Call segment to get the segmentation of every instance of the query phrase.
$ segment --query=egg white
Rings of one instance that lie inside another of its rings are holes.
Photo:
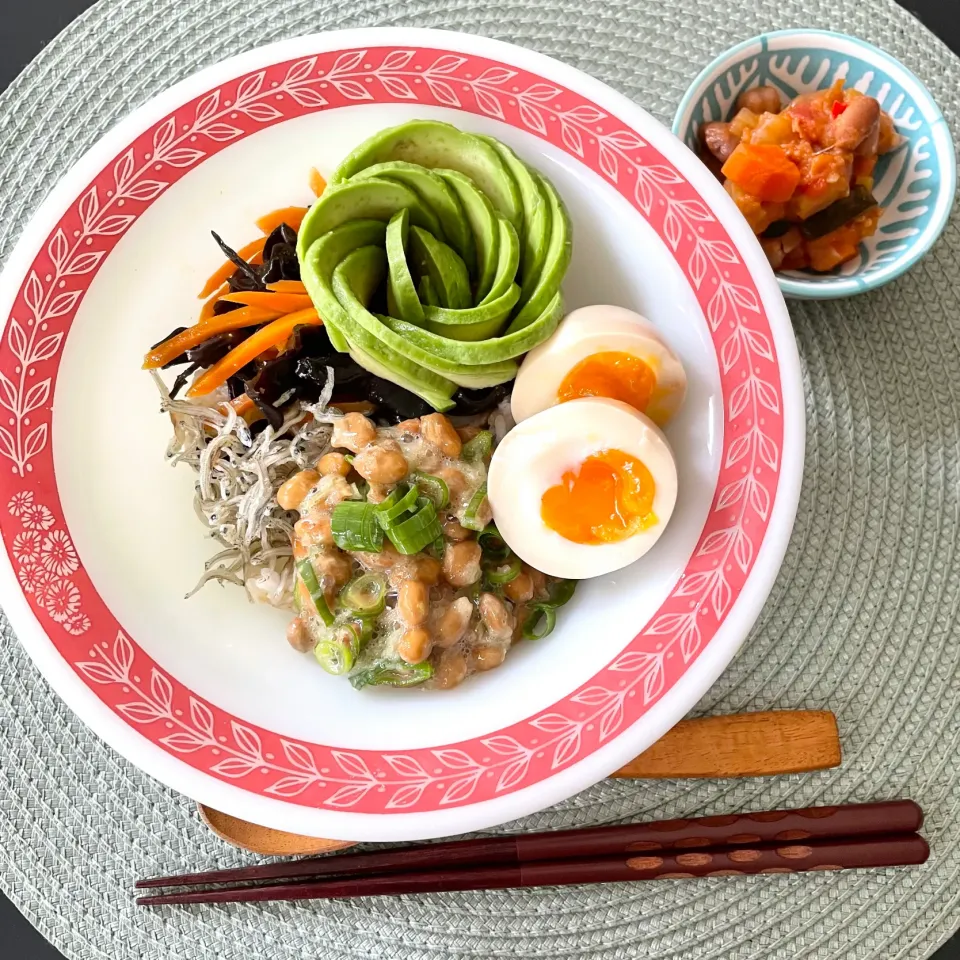
[[[572,579],[596,577],[627,566],[651,549],[662,534],[674,510],[677,496],[677,473],[673,453],[659,428],[647,417],[623,402],[600,398],[583,398],[548,408],[516,425],[497,446],[490,464],[487,483],[488,498],[497,528],[506,543],[525,562],[548,575]],[[652,508],[658,522],[620,542],[591,545],[572,542],[547,526],[541,518],[541,499],[546,490],[561,482],[565,472],[576,471],[586,458],[607,449],[619,450],[644,462],[655,482],[655,493]]]
[[[656,327],[640,315],[624,308],[610,305],[594,305],[575,310],[564,319],[550,338],[527,354],[518,373],[511,399],[512,414],[517,423],[559,403],[557,394],[564,378],[581,361],[594,354],[611,351],[628,353],[646,362],[656,377],[656,385],[645,413],[660,426],[664,425],[681,406],[686,392],[687,378],[681,362],[665,342]]]

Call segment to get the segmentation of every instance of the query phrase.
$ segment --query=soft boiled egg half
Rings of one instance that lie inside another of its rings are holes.
[[[522,421],[499,443],[489,466],[487,493],[500,536],[522,560],[548,575],[571,579],[590,578],[617,570],[639,558],[657,542],[671,516],[677,499],[677,473],[673,455],[659,428],[649,418],[626,403],[602,398],[581,398],[548,407]]]
[[[653,325],[638,314],[618,306],[594,305],[575,310],[566,317],[552,336],[526,356],[516,379],[511,400],[512,415],[518,423],[552,406],[583,397],[603,397],[627,403],[662,427],[681,406],[686,390],[687,379],[682,365]]]

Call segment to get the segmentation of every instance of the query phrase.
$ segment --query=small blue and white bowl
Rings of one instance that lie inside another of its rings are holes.
[[[864,94],[875,97],[891,117],[905,142],[878,161],[874,193],[884,210],[877,233],[860,245],[859,255],[826,275],[807,271],[781,271],[777,275],[783,294],[797,299],[832,299],[875,289],[901,275],[928,251],[943,229],[952,206],[956,189],[956,157],[949,129],[932,96],[916,76],[890,55],[861,39],[827,31],[800,29],[767,33],[744,42],[723,53],[700,73],[682,100],[673,123],[673,132],[693,150],[698,150],[698,129],[705,122],[731,119],[737,97],[743,90],[762,85],[773,85],[786,101],[801,93],[823,89],[840,77]]]

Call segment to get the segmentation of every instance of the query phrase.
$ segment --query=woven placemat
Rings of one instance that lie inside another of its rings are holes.
[[[0,887],[71,960],[209,960],[477,957],[745,960],[749,958],[923,958],[951,935],[960,915],[960,641],[956,624],[960,587],[960,276],[960,230],[954,218],[934,251],[904,278],[874,294],[836,303],[791,305],[806,377],[808,436],[803,495],[795,532],[777,585],[744,652],[699,706],[700,713],[786,707],[832,708],[838,715],[846,754],[843,768],[822,774],[746,781],[607,782],[517,825],[526,829],[911,795],[926,807],[933,860],[921,870],[630,885],[332,903],[144,912],[133,908],[132,880],[188,865],[229,865],[244,859],[204,830],[190,801],[154,783],[95,739],[60,702],[25,657],[4,620],[0,668]],[[203,66],[265,42],[336,27],[397,24],[459,29],[519,43],[559,58],[613,85],[666,122],[696,70],[724,47],[763,30],[793,26],[829,27],[852,32],[891,51],[927,81],[956,134],[960,120],[960,61],[891,0],[395,0],[104,0],[57,38],[0,99],[0,258],[8,255],[22,227],[59,176],[110,126],[141,102]]]

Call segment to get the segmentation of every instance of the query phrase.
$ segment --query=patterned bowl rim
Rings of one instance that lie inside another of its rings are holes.
[[[689,86],[676,111],[672,125],[672,132],[682,140],[691,120],[694,109],[715,77],[747,50],[758,45],[765,51],[771,39],[789,39],[818,41],[828,50],[832,42],[836,50],[858,55],[896,76],[902,86],[908,89],[932,128],[941,127],[946,133],[945,137],[933,139],[941,181],[934,214],[921,236],[886,267],[865,278],[824,276],[801,280],[776,274],[783,294],[796,299],[831,299],[847,297],[878,288],[896,279],[908,270],[927,253],[942,233],[953,206],[957,185],[957,168],[955,148],[946,120],[926,86],[914,73],[895,57],[870,42],[840,32],[810,28],[797,28],[762,33],[728,48],[703,68]]]
[[[798,351],[785,304],[759,244],[720,185],[669,131],[625,97],[567,65],[513,45],[465,34],[409,28],[376,28],[325,33],[264,46],[204,69],[148,101],[99,140],[57,185],[28,225],[0,277],[0,404],[15,416],[0,426],[0,598],[20,640],[48,681],[86,724],[127,759],[182,794],[242,818],[289,831],[354,840],[420,839],[484,828],[554,805],[606,776],[655,741],[694,705],[736,654],[769,594],[789,541],[800,493],[805,436],[805,408]],[[700,303],[717,357],[723,403],[720,466],[710,512],[686,569],[652,619],[599,671],[556,703],[516,723],[469,740],[397,752],[331,747],[285,737],[231,715],[173,678],[123,631],[75,555],[59,500],[49,434],[59,353],[85,287],[124,231],[168,185],[232,140],[292,117],[367,100],[408,101],[413,89],[403,76],[417,77],[419,102],[502,118],[577,158],[624,195],[660,234]],[[17,577],[44,571],[30,592]]]

